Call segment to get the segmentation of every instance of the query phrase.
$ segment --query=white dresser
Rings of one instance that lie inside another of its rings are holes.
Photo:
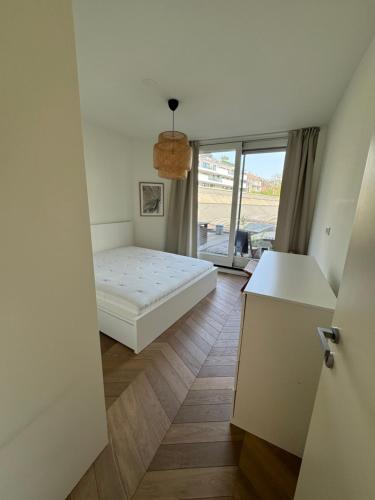
[[[232,423],[249,432],[298,456],[302,456],[320,374],[323,364],[323,354],[316,331],[318,326],[329,327],[331,324],[336,298],[313,257],[267,251],[263,255],[244,292],[242,319],[242,330],[238,361],[234,412]]]

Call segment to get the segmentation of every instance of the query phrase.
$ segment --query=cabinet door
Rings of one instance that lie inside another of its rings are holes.
[[[242,339],[243,334],[244,330],[244,325],[246,306],[247,298],[247,294],[243,294],[242,296],[241,303],[241,316],[240,329],[241,335],[239,340],[239,344],[237,352],[237,363],[235,376],[234,393],[234,397],[233,416],[235,415],[236,407],[236,400],[237,390],[239,371],[239,366],[241,357]]]

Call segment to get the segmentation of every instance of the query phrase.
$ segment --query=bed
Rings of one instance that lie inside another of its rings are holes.
[[[99,330],[124,344],[138,353],[155,339],[216,287],[217,270],[210,262],[138,247],[132,245],[132,230],[130,221],[111,224],[95,225],[92,229],[92,235],[94,255],[94,264],[98,317]]]

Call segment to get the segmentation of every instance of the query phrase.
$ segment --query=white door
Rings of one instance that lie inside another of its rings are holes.
[[[334,366],[331,370],[324,365],[319,385],[295,497],[298,500],[375,500],[375,137],[370,148],[342,282],[339,293],[333,324],[339,328],[341,335],[340,344],[334,344]]]
[[[233,263],[235,241],[236,219],[237,213],[242,143],[227,143],[200,147],[198,174],[199,185],[198,190],[198,257],[210,261],[218,265],[231,267]]]

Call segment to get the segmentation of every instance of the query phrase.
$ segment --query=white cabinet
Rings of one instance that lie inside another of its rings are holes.
[[[241,339],[238,360],[234,413],[232,423],[249,432],[298,456],[302,456],[320,374],[323,364],[323,356],[316,330],[317,326],[330,327],[336,302],[336,298],[313,257],[268,251],[264,253],[253,275],[244,292]]]

